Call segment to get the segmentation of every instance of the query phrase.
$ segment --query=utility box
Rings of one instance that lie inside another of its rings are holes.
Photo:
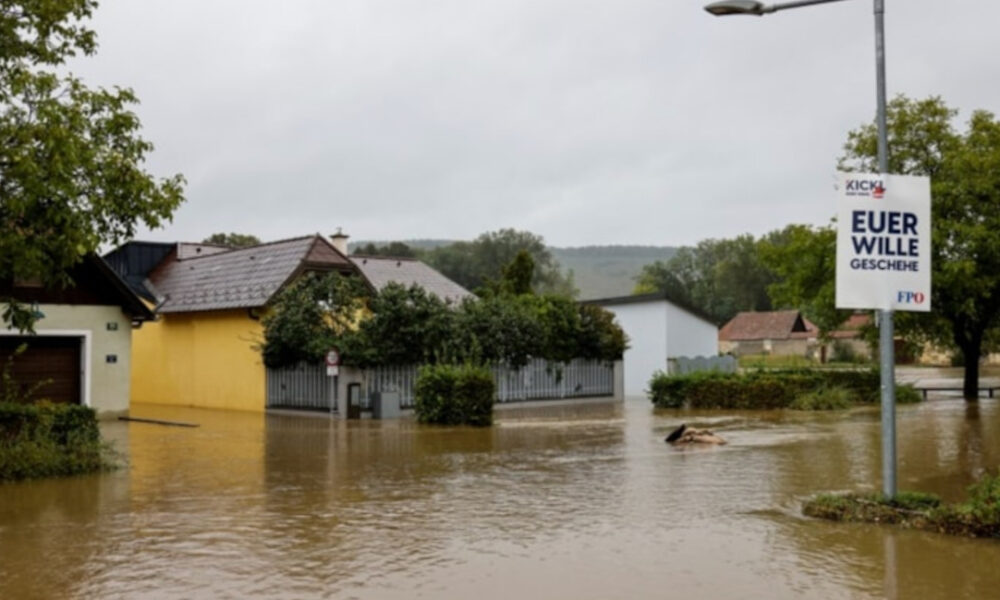
[[[401,417],[400,398],[400,393],[384,391],[382,392],[375,392],[372,396],[372,410],[374,419],[390,419]]]

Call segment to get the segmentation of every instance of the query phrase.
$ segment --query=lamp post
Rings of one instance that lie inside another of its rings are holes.
[[[890,499],[896,495],[896,450],[893,310],[888,310],[878,310],[880,337],[882,454],[883,494]],[[877,153],[878,167],[881,174],[888,174],[887,126],[884,29],[884,0],[874,0],[876,48],[877,102]],[[802,0],[768,5],[754,0],[722,0],[705,6],[706,11],[716,16],[741,15],[761,16],[781,10],[842,1],[838,0]]]

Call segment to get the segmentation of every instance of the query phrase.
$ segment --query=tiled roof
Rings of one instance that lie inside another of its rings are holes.
[[[830,337],[836,339],[852,339],[860,337],[861,333],[861,329],[871,324],[872,318],[870,314],[866,313],[858,313],[852,315],[834,331],[830,332]]]
[[[469,291],[424,263],[411,258],[393,258],[355,255],[348,258],[361,272],[364,277],[376,290],[380,290],[393,281],[406,287],[416,285],[446,301],[458,302],[467,297],[474,296]]]
[[[795,338],[807,338],[816,336],[816,327],[802,316],[798,310],[786,310],[784,311],[754,312],[742,312],[738,314],[721,328],[719,334],[719,341],[736,341],[769,339],[776,340]]]
[[[313,235],[181,260],[170,256],[151,273],[149,279],[160,301],[157,312],[170,313],[258,307],[265,305],[284,283],[302,268],[353,270],[346,258],[334,249],[322,236]]]

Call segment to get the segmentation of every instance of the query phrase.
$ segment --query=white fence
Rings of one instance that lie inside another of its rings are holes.
[[[536,358],[520,370],[497,366],[491,368],[496,388],[495,402],[500,403],[584,397],[614,396],[614,363],[576,359],[568,363],[552,363]],[[327,376],[324,365],[302,365],[291,368],[267,370],[267,407],[272,408],[300,408],[330,410],[332,395],[332,378]],[[414,389],[419,368],[415,366],[392,366],[365,370],[361,380],[362,409],[369,409],[371,395],[378,392],[399,392],[401,408],[412,408],[414,404]]]
[[[683,375],[697,372],[710,371],[717,371],[725,373],[735,373],[738,367],[738,363],[736,358],[730,355],[723,356],[699,357],[674,357],[668,358],[668,374],[673,375]]]
[[[333,378],[326,375],[326,365],[312,365],[303,363],[296,366],[279,369],[268,368],[266,373],[267,389],[267,408],[301,408],[330,410],[332,405],[333,389]]]

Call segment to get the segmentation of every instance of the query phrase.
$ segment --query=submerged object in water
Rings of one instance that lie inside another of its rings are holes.
[[[688,429],[684,423],[679,428],[675,429],[665,440],[669,444],[704,444],[723,445],[727,443],[724,439],[711,431],[706,429],[701,430],[695,429]]]

